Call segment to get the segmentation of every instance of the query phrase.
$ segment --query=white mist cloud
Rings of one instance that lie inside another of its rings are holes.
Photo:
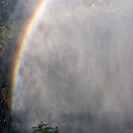
[[[20,69],[20,80],[17,86],[17,93],[15,99],[16,108],[15,109],[16,118],[14,122],[18,124],[18,128],[21,128],[22,132],[26,132],[33,126],[42,121],[45,123],[50,123],[59,126],[64,133],[70,132],[75,133],[82,132],[87,133],[92,131],[97,132],[125,132],[127,128],[132,128],[129,123],[133,123],[133,116],[132,112],[133,108],[132,101],[133,101],[132,76],[133,69],[132,56],[133,49],[132,45],[133,41],[132,36],[133,29],[131,28],[133,17],[128,13],[120,17],[120,12],[112,12],[109,7],[106,9],[102,9],[98,5],[95,9],[91,7],[69,5],[69,9],[63,2],[62,5],[58,4],[58,8],[52,5],[50,9],[53,8],[53,10],[48,11],[40,21],[36,30],[32,37],[31,41],[28,45],[28,49],[25,52],[23,63]]]

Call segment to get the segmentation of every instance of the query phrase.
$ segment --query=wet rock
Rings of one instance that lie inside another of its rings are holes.
[[[8,92],[7,93],[6,88],[2,88],[2,78],[0,75],[0,82],[1,80],[0,85],[0,133],[11,133],[11,118],[9,109],[7,103],[7,98],[8,94],[7,96]]]

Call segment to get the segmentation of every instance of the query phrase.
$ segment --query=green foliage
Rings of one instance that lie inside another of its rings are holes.
[[[6,23],[2,24],[4,25],[0,25],[0,48],[6,48],[8,40],[9,40],[11,36],[11,32],[10,31],[7,27]]]
[[[53,128],[49,126],[47,125],[49,124],[43,124],[42,121],[40,125],[39,123],[36,127],[32,127],[32,131],[33,129],[32,133],[60,133],[58,127]]]
[[[13,8],[13,3],[11,3],[11,0],[1,0],[0,3],[0,49],[5,48],[7,47],[7,43],[11,36],[10,27],[9,29],[11,22],[9,22],[9,18],[11,14],[12,8],[13,10],[12,6]]]
[[[0,49],[3,49],[7,47],[8,40],[11,39],[11,28],[10,30],[12,23],[13,19],[11,22],[10,18],[12,14],[12,12],[13,12],[18,1],[19,0],[0,0]]]

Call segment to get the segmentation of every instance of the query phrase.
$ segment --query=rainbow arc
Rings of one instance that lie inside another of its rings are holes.
[[[24,31],[19,40],[20,43],[19,43],[16,53],[14,57],[14,59],[11,75],[11,80],[10,97],[10,102],[9,104],[12,116],[13,116],[14,111],[15,107],[15,94],[17,87],[16,88],[18,81],[18,76],[21,65],[21,61],[22,62],[25,49],[28,44],[29,38],[30,38],[34,28],[35,28],[38,22],[39,18],[41,15],[43,11],[46,6],[48,0],[40,0],[35,9],[32,15],[28,21],[25,26]]]

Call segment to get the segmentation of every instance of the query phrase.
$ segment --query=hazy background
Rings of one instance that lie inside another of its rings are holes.
[[[119,133],[132,132],[133,128],[133,14],[133,4],[132,0],[88,1],[82,0],[78,1],[62,0],[52,1],[49,0],[38,24],[24,53],[19,75],[19,81],[17,85],[15,100],[15,110],[14,125],[16,131],[20,131],[22,133],[29,133],[30,128],[41,122],[45,123],[49,123],[53,126],[57,126],[61,129],[62,133]],[[30,1],[28,2],[25,0],[16,5],[16,12],[11,15],[11,19],[15,20],[13,28],[14,32],[13,36],[17,36],[17,30],[23,30],[26,21],[32,13],[38,2]]]

